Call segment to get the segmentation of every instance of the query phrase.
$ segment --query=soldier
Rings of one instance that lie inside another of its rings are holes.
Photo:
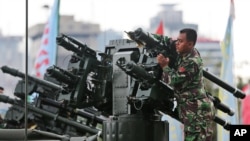
[[[213,132],[212,127],[213,119],[215,115],[214,108],[213,104],[207,96],[204,88],[203,75],[203,65],[202,60],[198,51],[194,46],[195,46],[197,38],[197,33],[194,29],[186,28],[181,30],[178,36],[176,44],[176,49],[178,56],[173,68],[168,67],[169,61],[169,57],[164,57],[161,53],[157,57],[158,64],[160,65],[163,70],[163,76],[167,77],[168,80],[165,78],[162,79],[167,83],[172,86],[177,96],[178,108],[179,117],[184,126],[185,141],[211,141]]]

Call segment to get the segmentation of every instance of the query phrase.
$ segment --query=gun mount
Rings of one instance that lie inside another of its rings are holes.
[[[175,93],[169,85],[160,80],[162,71],[158,65],[155,58],[157,53],[163,53],[167,56],[174,58],[176,54],[173,41],[169,38],[155,36],[157,39],[150,37],[140,29],[133,32],[127,32],[134,41],[126,39],[112,40],[105,48],[105,52],[98,54],[89,47],[73,38],[63,34],[57,38],[57,44],[72,52],[67,69],[63,69],[58,66],[52,66],[47,69],[44,80],[29,76],[29,94],[35,92],[39,93],[34,102],[29,104],[28,108],[29,112],[29,122],[33,122],[36,126],[36,129],[46,130],[56,134],[74,136],[92,135],[101,134],[103,141],[135,141],[139,140],[148,141],[168,141],[169,123],[161,120],[162,113],[169,115],[173,118],[179,120],[175,104]],[[25,81],[23,80],[16,85],[15,93],[21,93],[17,97],[22,99],[17,100],[6,97],[0,97],[0,101],[9,103],[13,105],[9,110],[6,119],[10,128],[16,125],[23,126],[24,110],[24,87]],[[234,89],[226,83],[215,77],[205,70],[203,76],[220,86],[234,93],[237,98],[244,98],[244,93]],[[216,97],[209,95],[216,108],[233,116],[233,111],[224,104]],[[2,70],[7,73],[24,78],[24,74],[8,67],[4,66]],[[214,121],[224,127],[224,129],[229,130],[230,123],[215,115]],[[142,48],[138,47],[138,43],[142,45]],[[101,56],[100,60],[96,55]],[[78,119],[83,118],[84,122]],[[97,128],[101,125],[101,129]],[[15,114],[15,119],[12,114]]]
[[[109,62],[106,62],[110,59],[106,58],[101,61],[97,60],[96,52],[90,48],[86,45],[80,42],[73,38],[63,34],[56,38],[57,44],[63,47],[68,50],[73,52],[73,54],[68,65],[68,70],[64,70],[60,69],[55,70],[56,68],[52,69],[48,69],[48,73],[51,77],[55,77],[57,80],[64,79],[63,81],[68,85],[73,86],[68,93],[60,94],[57,100],[67,100],[71,106],[82,108],[87,107],[91,105],[102,107],[108,103],[110,103],[110,98],[111,96],[108,88],[111,87],[111,67]],[[64,76],[68,76],[63,78],[60,74],[64,74]]]
[[[169,57],[171,62],[171,60],[172,60],[171,64],[168,66],[172,67],[173,65],[173,63],[177,57],[177,53],[175,49],[175,41],[172,41],[171,38],[170,38],[166,36],[165,38],[162,36],[156,36],[155,34],[151,34],[155,37],[150,36],[152,35],[148,33],[149,34],[144,33],[142,29],[140,28],[139,28],[134,31],[126,32],[130,38],[139,44],[143,44],[147,50],[149,54],[156,54],[153,56],[155,56],[160,53],[162,53],[165,57]],[[241,99],[245,98],[245,93],[240,90],[236,88],[234,88],[225,82],[218,78],[214,75],[205,70],[203,70],[203,76],[209,80],[223,88],[231,93],[236,97]]]

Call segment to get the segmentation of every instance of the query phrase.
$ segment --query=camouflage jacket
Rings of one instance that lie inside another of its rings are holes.
[[[191,52],[183,56],[178,55],[174,68],[171,68],[167,66],[163,68],[163,76],[166,76],[164,79],[168,82],[168,84],[172,86],[177,94],[181,94],[186,92],[189,91],[194,91],[191,93],[200,93],[200,98],[204,98],[205,94],[204,86],[203,81],[203,65],[202,60],[198,51],[194,48]],[[196,98],[199,98],[199,95],[195,95]],[[168,80],[166,80],[166,77],[167,77]],[[186,97],[186,98],[190,99],[187,97]]]

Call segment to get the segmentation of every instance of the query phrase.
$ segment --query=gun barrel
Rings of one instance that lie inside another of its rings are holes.
[[[205,70],[203,70],[203,76],[216,84],[220,86],[226,90],[232,93],[235,97],[243,99],[245,98],[246,94],[240,90],[231,86],[225,82],[218,78],[214,75]]]
[[[233,112],[229,107],[222,103],[221,102],[219,99],[219,98],[216,97],[211,95],[208,95],[211,100],[213,101],[214,105],[217,109],[219,109],[225,113],[226,113],[231,116],[235,115],[234,114],[234,110]]]
[[[63,109],[66,111],[69,111],[70,113],[74,113],[82,117],[87,118],[88,118],[99,123],[103,123],[102,122],[107,120],[107,118],[101,117],[100,117],[93,112],[95,111],[91,112],[90,110],[86,111],[85,109],[83,110],[76,109],[65,106],[64,104],[53,100],[48,98],[40,98],[42,101],[43,102],[50,105],[58,108]]]
[[[216,115],[214,119],[214,121],[224,127],[224,129],[229,130],[230,130],[230,125],[231,125],[228,121],[224,120]]]
[[[7,73],[16,77],[16,76],[24,79],[25,78],[25,74],[21,72],[18,71],[18,70],[11,68],[7,66],[2,66],[1,68],[3,72],[3,73]]]
[[[81,50],[78,48],[77,47],[74,43],[72,43],[69,39],[64,36],[58,36],[60,37],[56,37],[56,40],[57,44],[63,47],[68,50],[73,52],[79,55],[81,55]]]
[[[33,77],[29,75],[28,76],[27,74],[28,80],[36,82],[38,84],[54,89],[63,91],[63,88],[60,86],[48,81],[41,79]],[[23,79],[25,79],[25,74],[21,72],[16,69],[11,68],[7,66],[5,66],[1,67],[1,68],[4,73],[7,73],[11,75],[19,77]]]
[[[149,37],[149,34],[144,33],[142,29],[143,28],[139,28],[135,30],[134,33],[134,37],[137,41],[138,40],[145,42],[147,47],[149,48],[151,47],[155,47],[160,45],[159,42],[155,41],[150,35]]]
[[[47,69],[47,74],[50,76],[55,78],[59,81],[61,81],[67,84],[75,84],[76,79],[77,81],[76,76],[72,77],[72,75],[69,75],[65,74],[66,71],[59,70],[58,68],[52,66]]]
[[[61,68],[54,65],[54,68],[60,70],[62,72],[64,73],[62,74],[65,74],[71,78],[75,80],[76,78],[77,80],[77,76],[73,74],[72,73],[62,69]]]
[[[43,110],[28,104],[27,106],[28,110],[33,112],[36,113],[41,114],[46,117],[59,121],[68,125],[70,125],[76,128],[86,131],[90,133],[96,134],[100,132],[101,131],[95,128],[92,128],[85,125],[68,119],[61,116],[56,115],[53,113],[51,113],[47,111]],[[7,103],[12,104],[14,105],[18,103],[15,99],[9,98],[9,97],[4,95],[0,95],[0,101]]]
[[[155,78],[152,74],[148,73],[145,69],[137,65],[133,62],[131,61],[132,62],[128,62],[126,65],[126,72],[137,78],[143,79],[146,80],[151,81],[155,80]]]
[[[85,110],[80,110],[76,109],[75,112],[77,114],[80,116],[88,118],[93,120],[94,121],[98,122],[99,123],[104,123],[102,122],[107,120],[107,118],[101,117],[100,117],[92,113],[88,112]]]
[[[59,121],[67,124],[77,128],[83,130],[87,131],[91,133],[97,134],[99,131],[98,129],[92,128],[87,126],[74,121],[72,121],[68,119],[61,116],[57,116],[53,113],[48,112],[32,106],[30,105],[28,105],[28,109],[31,111],[38,113],[50,118],[54,118],[54,120],[58,120]]]
[[[57,44],[62,46],[66,49],[74,52],[80,56],[82,56],[82,54],[88,55],[96,57],[96,52],[90,48],[86,45],[81,43],[75,39],[66,35],[62,34],[60,35],[62,36],[57,37],[56,40]]]
[[[13,104],[14,104],[15,100],[8,97],[9,96],[4,95],[0,95],[0,102],[8,103]]]

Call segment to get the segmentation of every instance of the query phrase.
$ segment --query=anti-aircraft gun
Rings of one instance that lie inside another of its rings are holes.
[[[160,53],[162,53],[165,57],[169,57],[171,62],[170,63],[170,67],[174,67],[172,65],[176,59],[177,57],[177,53],[175,47],[175,43],[176,41],[166,36],[161,36],[154,34],[150,35],[149,33],[145,33],[141,28],[139,28],[134,31],[126,32],[130,38],[136,42],[140,45],[144,45],[149,55],[155,57]],[[205,70],[203,70],[203,73],[204,77],[220,86],[230,92],[233,93],[234,96],[241,99],[245,98],[245,94],[240,90],[239,90],[236,88],[234,88],[225,82],[224,82],[212,74]]]
[[[97,53],[86,45],[75,39],[66,35],[62,34],[56,40],[58,45],[59,45],[70,51],[74,52],[69,62],[67,71],[60,69],[48,69],[47,74],[56,79],[60,81],[61,78],[65,77],[65,71],[72,78],[66,78],[71,81],[73,76],[73,82],[69,81],[62,81],[70,87],[70,91],[68,93],[60,94],[58,100],[62,99],[69,101],[70,105],[75,107],[82,108],[95,105],[101,108],[106,108],[106,105],[110,109],[109,107],[111,102],[111,93],[109,87],[113,86],[111,80],[112,69],[110,61],[110,56],[102,54],[102,61],[97,60]]]
[[[135,62],[148,62],[152,61],[143,54],[143,50],[138,48],[134,41],[122,39],[123,40],[113,40],[105,49],[105,53],[101,53],[101,60],[99,61],[95,60],[95,56],[93,54],[91,59],[85,55],[86,46],[73,38],[62,34],[61,36],[57,38],[57,43],[67,49],[73,51],[73,54],[69,64],[68,69],[72,74],[81,76],[83,78],[78,80],[77,85],[84,87],[76,90],[72,90],[72,92],[68,93],[66,97],[61,96],[61,99],[69,101],[69,105],[74,104],[75,107],[95,106],[99,110],[110,114],[110,119],[103,122],[103,131],[102,129],[103,140],[109,141],[116,140],[132,140],[130,141],[139,140],[168,140],[168,123],[160,121],[160,116],[156,114],[155,107],[165,109],[169,108],[172,103],[168,102],[169,98],[161,98],[149,88],[144,89],[138,82],[136,82],[117,65],[117,62],[122,61],[124,57],[127,60],[132,60]],[[154,87],[155,91],[167,91],[168,87],[164,86],[156,86],[159,88]],[[97,89],[90,89],[85,87],[88,82],[88,78]],[[76,104],[74,99],[77,95],[79,104]],[[94,63],[89,64],[88,61],[92,60],[94,58]],[[104,101],[96,101],[99,96]],[[100,103],[108,108],[103,108],[103,106],[98,106]],[[147,136],[144,135],[151,132],[154,133]],[[141,130],[138,132],[138,127]]]
[[[111,101],[112,101],[110,85],[111,87],[111,77],[112,69],[109,56],[104,54],[98,54],[103,57],[101,62],[97,60],[95,51],[73,38],[62,34],[63,35],[57,38],[57,43],[68,50],[73,51],[67,70],[62,69],[56,66],[52,66],[48,68],[44,78],[45,80],[40,79],[28,75],[28,94],[31,94],[35,92],[39,95],[34,103],[36,105],[28,106],[29,112],[38,129],[60,134],[75,135],[81,135],[86,132],[92,134],[98,129],[90,129],[96,127],[97,123],[101,123],[106,119],[106,115],[111,113],[112,107]],[[1,99],[1,101],[9,103],[13,105],[8,111],[7,115],[7,119],[15,122],[12,124],[8,124],[8,128],[11,125],[22,125],[14,128],[24,128],[24,123],[23,119],[24,115],[24,109],[23,111],[25,93],[24,80],[20,80],[17,85],[14,94],[21,100],[6,100],[6,98]],[[15,69],[10,68],[6,66],[2,66],[2,71],[11,75],[20,77],[24,79],[25,78],[25,74]],[[86,125],[82,125],[81,123],[75,123],[77,117],[86,120]],[[69,131],[68,127],[71,127],[82,130],[80,133],[71,133],[73,132],[77,132],[77,130]],[[58,119],[65,119],[66,122],[59,120],[59,122],[66,123],[58,127]],[[95,106],[98,110],[103,111],[102,114],[91,106]],[[54,114],[54,118],[50,116]]]
[[[110,73],[109,68],[110,68],[108,56],[103,56],[102,62],[97,60],[95,51],[73,38],[62,34],[63,35],[57,38],[57,43],[66,49],[73,52],[67,70],[62,69],[56,66],[52,66],[48,68],[44,78],[44,80],[29,76],[29,90],[28,94],[35,92],[40,93],[35,102],[36,112],[32,109],[35,114],[31,115],[36,118],[36,123],[41,123],[38,121],[46,121],[47,118],[42,119],[44,116],[44,112],[49,112],[53,114],[74,120],[78,117],[85,119],[87,119],[86,124],[87,126],[96,127],[97,123],[102,123],[106,117],[105,113],[110,113],[111,108],[110,96],[102,96],[110,93],[110,89],[106,89],[106,87],[110,87]],[[66,127],[56,126],[55,120],[48,119],[47,123],[36,125],[43,130],[49,130],[52,132],[62,134],[69,134],[69,130],[64,131],[68,124],[63,125]],[[24,101],[24,80],[21,80],[17,85],[14,94]],[[19,77],[24,78],[25,74],[20,72],[17,70],[4,66],[2,68],[3,72]],[[9,110],[12,114],[14,110],[21,117],[13,120],[20,122],[24,114],[20,107],[13,109],[13,108]],[[101,116],[97,110],[91,107],[92,106],[98,107],[99,110],[104,111]],[[83,130],[82,133],[86,132],[91,133],[91,130]],[[16,111],[22,111],[19,113]],[[6,117],[12,117],[11,115]],[[80,135],[78,132],[76,135]]]
[[[32,93],[37,91],[38,95],[33,103],[28,103],[28,128],[35,128],[39,130],[52,132],[56,134],[72,136],[82,136],[87,134],[96,134],[101,131],[96,126],[104,121],[107,117],[100,115],[98,111],[92,108],[81,109],[77,109],[73,107],[67,106],[64,102],[58,101],[55,98],[58,93],[62,93],[65,91],[63,87],[46,80],[41,79],[34,77],[28,75],[28,95],[33,94]],[[0,98],[0,102],[8,103],[12,105],[8,110],[5,117],[6,126],[4,127],[7,129],[20,129],[24,128],[24,97],[25,93],[24,88],[24,80],[20,80],[17,84],[14,93],[14,95],[18,97],[18,99],[13,99],[3,95]],[[1,68],[4,73],[6,73],[23,78],[25,74],[15,69],[5,66]],[[42,89],[50,90],[49,89],[58,91],[52,91],[49,92]],[[54,96],[48,96],[48,94],[52,95]],[[80,120],[84,119],[84,121]]]
[[[52,66],[48,68],[44,79],[50,80],[60,88],[56,93],[55,99],[44,96],[42,102],[51,108],[55,108],[66,113],[75,114],[75,109],[83,110],[87,108],[95,108],[102,115],[110,118],[99,118],[87,110],[81,116],[85,118],[87,117],[102,124],[101,136],[104,141],[123,141],[127,140],[134,141],[140,140],[147,141],[168,141],[169,123],[166,121],[161,121],[161,113],[167,114],[178,120],[177,111],[174,109],[175,95],[171,87],[160,80],[161,72],[155,58],[158,53],[162,53],[167,55],[171,58],[175,59],[175,54],[173,46],[174,42],[166,38],[162,39],[165,42],[157,41],[145,34],[141,29],[129,33],[134,41],[126,39],[112,40],[105,48],[105,53],[98,53],[101,57],[100,61],[97,57],[97,53],[86,45],[73,38],[63,34],[57,38],[57,44],[74,53],[69,60],[67,71],[57,66]],[[39,107],[34,109],[30,107],[30,111],[49,117],[54,116],[55,118],[60,117],[68,121],[64,114],[62,117],[56,113],[45,114],[49,112]],[[90,130],[86,127],[96,127],[88,124],[84,125],[74,122],[75,126],[68,122],[60,121],[58,121],[74,127],[79,126],[85,126],[79,129],[92,134],[97,134],[96,129]],[[216,103],[217,107],[223,107],[222,111],[232,114],[228,107],[215,98],[211,96],[211,99]],[[230,124],[216,116],[215,121],[227,129]],[[235,95],[243,98],[244,94],[240,91],[235,91]],[[222,81],[222,83],[231,89],[233,88]],[[212,77],[216,84],[219,79]],[[54,95],[54,91],[45,93]],[[137,47],[140,43],[143,47]],[[206,76],[212,76],[209,72]],[[70,118],[75,122],[76,118]],[[38,81],[31,82],[37,84]],[[43,88],[47,87],[39,85]],[[44,94],[41,91],[41,96]],[[55,130],[50,131],[55,133]],[[67,134],[70,132],[63,132]]]
[[[111,42],[109,46],[106,47],[105,53],[101,53],[101,61],[97,60],[92,50],[75,39],[62,34],[57,40],[58,44],[73,52],[67,70],[64,70],[55,66],[48,68],[45,76],[49,77],[54,80],[59,82],[61,89],[59,93],[56,94],[56,98],[54,101],[51,99],[45,101],[51,104],[50,108],[55,107],[59,101],[64,103],[65,106],[59,108],[66,111],[70,108],[85,108],[93,106],[103,113],[102,114],[106,113],[111,117],[107,120],[103,121],[103,127],[102,134],[103,140],[109,141],[116,140],[146,140],[157,140],[168,141],[168,123],[160,121],[160,116],[156,114],[155,107],[167,109],[169,106],[168,98],[161,98],[154,94],[151,89],[144,86],[141,87],[139,83],[135,81],[115,64],[121,57],[125,57],[128,60],[132,60],[136,62],[143,61],[150,61],[147,56],[141,55],[143,50],[138,49],[134,41],[126,40],[116,40]],[[44,117],[49,117],[54,114],[56,117],[65,118],[55,113],[49,113],[44,109],[35,108],[29,105],[29,111],[40,114]],[[165,91],[169,88],[163,85],[163,86],[156,88],[156,86],[154,91]],[[12,104],[16,103],[15,100],[5,100],[5,102],[13,102]],[[86,127],[81,129],[90,132]],[[144,135],[153,132],[147,136]],[[142,129],[138,132],[138,128]],[[49,131],[55,132],[53,129]],[[31,83],[37,83],[37,81]],[[60,122],[64,122],[61,119]]]
[[[170,38],[166,36],[161,36],[154,34],[145,33],[141,28],[139,28],[134,31],[126,32],[131,39],[135,41],[139,45],[141,45],[145,47],[146,51],[150,56],[155,57],[160,53],[164,55],[165,57],[169,57],[170,58],[170,62],[169,66],[173,69],[173,64],[175,61],[177,57],[177,53],[175,49],[175,41]],[[209,80],[223,88],[228,91],[232,93],[235,97],[243,99],[245,95],[242,91],[237,89],[238,88],[234,88],[214,75],[210,73],[206,70],[204,68],[203,72],[203,76]],[[131,73],[135,76],[140,76],[139,73],[144,75],[143,79],[144,78],[148,78],[148,80],[153,80],[151,79],[156,77],[151,75],[156,73],[154,72],[147,73],[146,69],[143,65],[139,64],[135,64],[130,62],[127,63],[122,65],[126,67],[123,67],[125,71],[129,74],[131,74]],[[227,114],[231,116],[235,114],[234,113],[229,107],[222,103],[221,102],[219,98],[214,96],[210,93],[208,93],[208,97],[213,101],[215,108],[216,108]],[[223,126],[226,130],[229,130],[230,123],[224,120],[217,116],[215,116],[214,121],[219,124]],[[160,72],[162,70],[156,70],[156,72]],[[155,64],[154,67],[158,65],[159,64]],[[148,81],[151,83],[152,85],[152,81]],[[149,77],[144,77],[146,76],[151,76]]]

